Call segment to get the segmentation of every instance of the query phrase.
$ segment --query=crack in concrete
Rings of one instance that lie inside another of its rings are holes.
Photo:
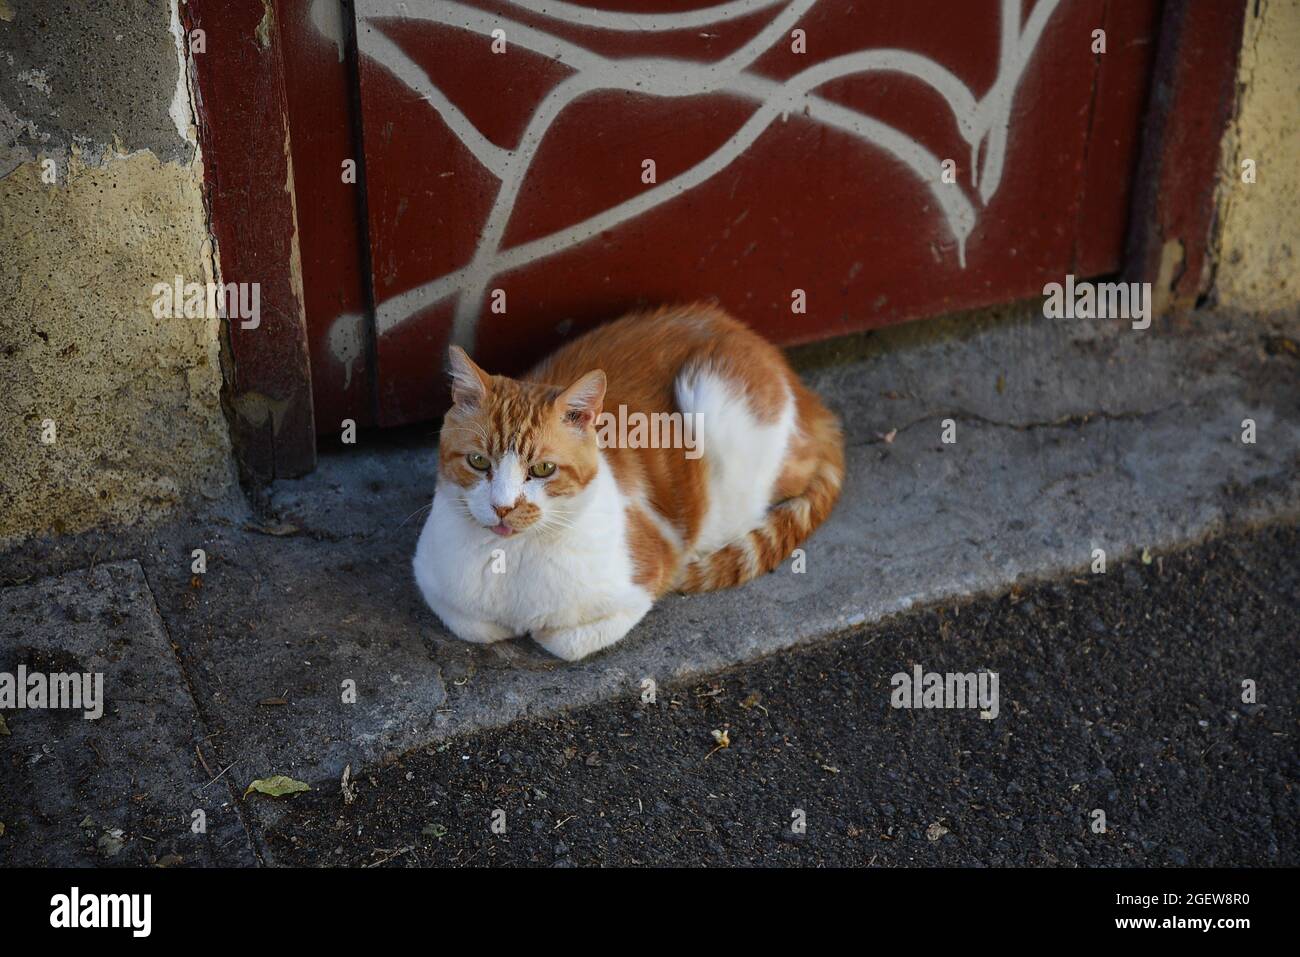
[[[187,692],[193,705],[195,717],[205,734],[203,740],[208,740],[217,733],[213,731],[205,717],[195,690],[194,682],[181,652],[181,647],[174,637],[168,615],[164,615],[160,606],[145,562],[137,561],[144,579],[150,602],[171,647]],[[244,832],[250,850],[259,866],[265,866],[265,861],[255,837],[253,828],[245,813],[242,801],[232,778],[226,777],[225,783],[232,807]],[[215,744],[212,749],[227,770],[233,765],[225,762],[219,748]],[[221,849],[214,848],[214,855]],[[224,771],[216,777],[225,775]],[[203,755],[199,752],[200,762]]]
[[[1175,408],[1189,406],[1187,402],[1175,401],[1153,409],[1118,412],[1104,410],[1082,413],[1070,413],[1051,420],[1023,422],[1010,422],[997,420],[975,413],[962,410],[928,413],[895,428],[892,433],[896,436],[924,423],[952,419],[957,422],[976,423],[1018,432],[1029,432],[1041,429],[1081,428],[1093,421],[1117,422],[1140,421],[1155,417]],[[888,444],[883,437],[875,437],[847,445],[848,449],[875,445]]]

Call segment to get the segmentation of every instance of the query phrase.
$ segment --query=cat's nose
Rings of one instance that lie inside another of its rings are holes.
[[[513,509],[514,505],[492,505],[493,509],[498,518],[504,519]]]

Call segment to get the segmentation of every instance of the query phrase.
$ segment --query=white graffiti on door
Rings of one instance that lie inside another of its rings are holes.
[[[544,18],[608,31],[655,32],[698,28],[780,6],[771,20],[748,42],[718,61],[706,63],[664,58],[609,58],[539,29],[450,0],[356,0],[358,49],[424,99],[500,186],[469,264],[377,304],[376,331],[381,337],[427,307],[451,297],[457,297],[451,341],[471,349],[486,292],[498,277],[581,243],[693,189],[732,163],[775,121],[796,112],[853,135],[895,157],[929,189],[956,244],[959,267],[965,268],[965,247],[980,214],[965,192],[941,181],[941,161],[911,137],[882,122],[818,96],[814,91],[834,78],[883,71],[907,74],[932,87],[947,103],[970,150],[972,186],[985,206],[997,191],[1002,178],[1012,104],[1022,76],[1060,0],[1039,0],[1022,26],[1019,0],[1002,0],[997,76],[981,99],[952,72],[928,57],[900,49],[868,49],[823,61],[781,82],[748,71],[759,57],[792,31],[818,0],[738,0],[677,14],[632,14],[589,9],[553,0],[508,0],[509,5]],[[603,211],[543,237],[502,249],[502,240],[526,175],[551,125],[571,103],[596,90],[623,90],[665,98],[723,93],[756,102],[756,110],[728,140],[689,169]],[[491,38],[493,30],[505,30],[510,42],[563,63],[574,71],[538,102],[516,147],[509,150],[489,140],[380,27],[383,20],[397,18],[435,22]],[[337,359],[350,365],[357,353],[343,347],[353,339],[359,316],[339,316],[329,338]],[[315,0],[311,16],[323,34],[331,36],[330,6],[338,0]]]

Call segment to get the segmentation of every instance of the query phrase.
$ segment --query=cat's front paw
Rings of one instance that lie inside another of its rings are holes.
[[[477,620],[446,611],[437,611],[438,616],[446,627],[454,636],[463,641],[480,644],[488,644],[515,637],[513,632],[493,622]]]
[[[645,611],[636,614],[617,615],[591,623],[573,627],[552,629],[534,632],[533,637],[543,648],[555,656],[571,662],[579,660],[616,642],[627,634]]]

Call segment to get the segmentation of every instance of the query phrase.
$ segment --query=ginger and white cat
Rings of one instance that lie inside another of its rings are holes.
[[[827,516],[838,496],[843,476],[843,441],[837,420],[799,380],[776,348],[714,306],[696,305],[625,317],[568,343],[520,380],[486,374],[460,348],[450,348],[453,404],[441,429],[436,493],[413,560],[416,581],[430,607],[457,637],[482,644],[527,634],[560,659],[578,660],[623,638],[666,591],[699,592],[737,585],[774,568]],[[601,446],[597,433],[603,410],[612,415],[696,414],[693,448]]]

